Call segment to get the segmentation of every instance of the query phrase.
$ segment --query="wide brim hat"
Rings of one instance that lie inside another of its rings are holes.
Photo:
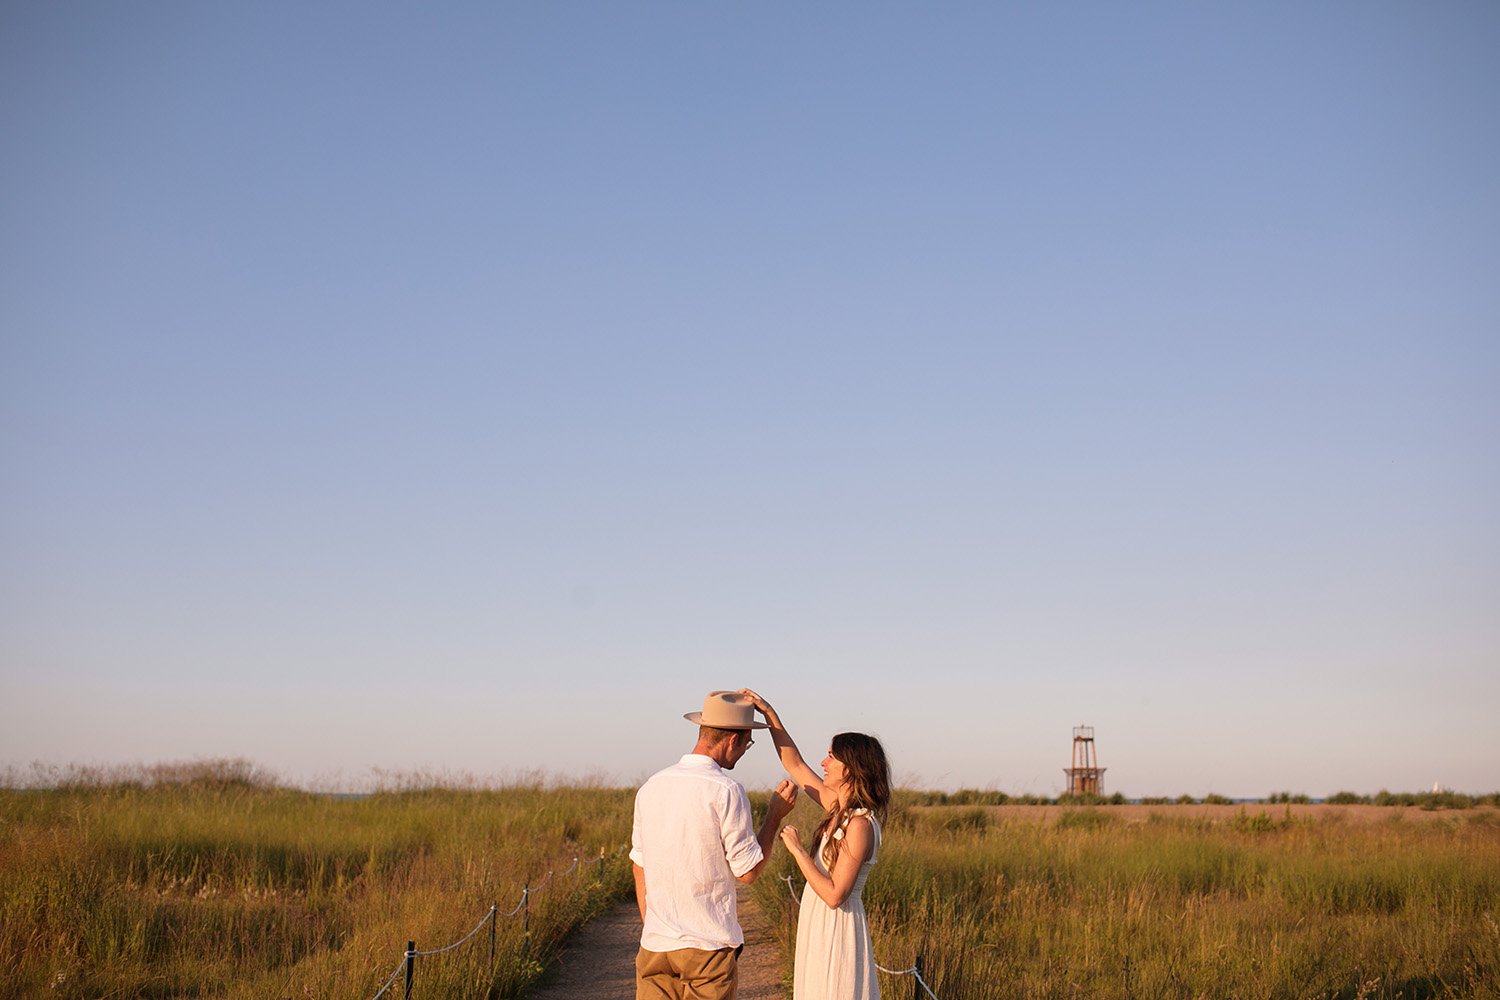
[[[733,691],[711,691],[706,697],[702,711],[683,714],[686,720],[699,725],[722,729],[744,730],[769,728],[768,723],[754,721],[755,706],[750,698]]]

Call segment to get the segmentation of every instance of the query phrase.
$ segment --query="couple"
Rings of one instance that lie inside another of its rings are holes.
[[[841,733],[832,739],[821,777],[806,763],[772,707],[752,690],[710,692],[701,711],[683,716],[700,727],[696,746],[676,764],[653,775],[637,792],[631,851],[637,899],[644,925],[637,961],[637,1000],[734,1000],[737,987],[736,962],[744,940],[736,913],[736,884],[751,884],[763,873],[781,822],[792,809],[801,788],[822,808],[823,818],[805,849],[794,826],[778,832],[807,882],[801,901],[794,971],[794,1000],[878,1000],[879,992],[861,891],[880,844],[880,824],[890,798],[889,768],[879,740],[860,733]],[[789,779],[779,782],[758,835],[754,832],[746,790],[727,774],[754,743],[752,730],[768,729]],[[767,722],[754,721],[758,709]]]

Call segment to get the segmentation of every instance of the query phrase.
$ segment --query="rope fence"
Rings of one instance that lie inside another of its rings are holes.
[[[523,889],[521,901],[515,909],[503,915],[504,917],[508,918],[513,916],[520,912],[528,903],[529,896],[532,890],[528,887]]]
[[[380,1000],[396,979],[405,968],[409,959],[408,955],[403,957],[385,983],[371,1000]]]
[[[411,1000],[414,983],[416,958],[435,956],[457,949],[478,934],[487,924],[490,928],[489,945],[489,959],[492,967],[494,962],[496,928],[497,920],[523,914],[523,933],[528,940],[530,936],[530,900],[533,894],[548,885],[556,874],[563,876],[574,874],[581,876],[580,857],[575,856],[571,865],[561,874],[549,869],[540,882],[533,886],[529,884],[523,887],[520,901],[514,909],[505,914],[499,913],[498,904],[493,904],[476,925],[465,935],[445,946],[428,950],[418,950],[415,941],[409,941],[399,964],[371,1000],[382,1000],[404,971],[406,975],[404,1000]],[[601,847],[597,864],[599,877],[602,882],[607,852]],[[624,855],[629,848],[621,848],[615,855]]]
[[[409,941],[400,963],[370,1000],[381,1000],[405,970],[406,976],[404,1000],[411,1000],[414,983],[416,958],[436,956],[456,949],[468,942],[486,926],[490,927],[490,962],[493,966],[495,945],[495,926],[499,919],[523,914],[523,932],[528,939],[530,932],[530,900],[532,895],[549,884],[556,873],[564,876],[579,872],[580,858],[575,856],[569,868],[560,873],[549,870],[538,884],[523,886],[520,901],[514,909],[505,914],[499,913],[498,904],[493,904],[480,920],[469,932],[448,945],[428,950],[418,950],[415,941]],[[897,970],[884,967],[877,962],[875,966],[880,972],[893,976],[912,976],[921,993],[914,991],[914,1000],[920,1000],[923,992],[931,1000],[939,1000],[923,977],[924,968],[923,957],[918,955],[912,968]],[[792,876],[784,876],[793,905],[801,901],[796,894]],[[601,848],[598,863],[599,873],[602,879],[606,850]],[[623,855],[628,848],[621,848],[616,855]]]
[[[428,956],[437,955],[457,948],[471,938],[493,918],[498,911],[498,907],[492,904],[491,908],[481,920],[468,934],[451,944],[441,948],[427,951],[414,950],[409,953],[413,956]]]
[[[895,976],[912,975],[916,985],[932,1000],[939,1000],[923,977],[924,967],[923,957],[919,954],[915,959],[914,965],[909,969],[896,970],[887,968],[876,962],[875,966],[880,972]],[[800,905],[800,899],[796,894],[792,875],[781,877],[787,884],[789,894],[794,904]],[[922,994],[914,992],[914,1000],[920,1000]]]

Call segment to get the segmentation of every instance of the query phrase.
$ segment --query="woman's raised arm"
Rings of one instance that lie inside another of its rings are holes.
[[[782,766],[793,780],[824,809],[829,808],[833,799],[817,772],[812,769],[802,756],[795,743],[785,729],[775,709],[760,695],[749,689],[740,689],[739,693],[750,698],[754,705],[765,717]]]

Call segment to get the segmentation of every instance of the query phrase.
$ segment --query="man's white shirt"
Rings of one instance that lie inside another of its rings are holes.
[[[645,870],[647,907],[640,947],[660,953],[684,948],[714,950],[744,944],[736,909],[736,879],[758,865],[764,856],[753,829],[749,800],[744,788],[707,756],[690,754],[649,778],[636,795],[630,859]]]

